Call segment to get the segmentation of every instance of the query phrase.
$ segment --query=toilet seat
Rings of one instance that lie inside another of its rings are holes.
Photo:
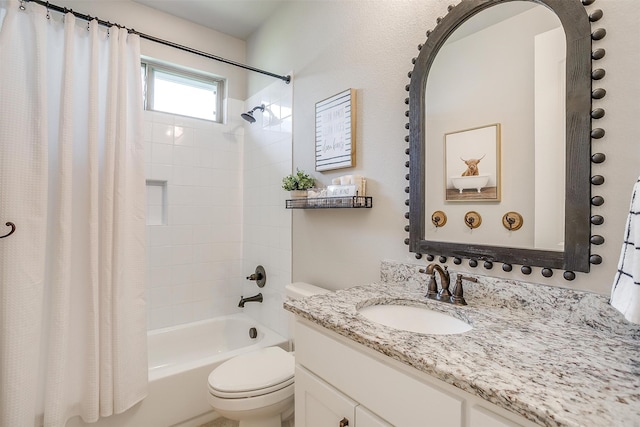
[[[237,356],[223,363],[212,371],[208,378],[208,386],[210,394],[219,398],[236,399],[266,395],[291,386],[294,381],[295,360],[293,356],[279,347],[270,347]],[[292,394],[294,387],[290,387]]]

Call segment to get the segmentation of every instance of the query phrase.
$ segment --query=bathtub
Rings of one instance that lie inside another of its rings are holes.
[[[218,417],[208,403],[207,379],[210,372],[221,363],[235,355],[269,346],[279,346],[288,350],[288,340],[270,329],[260,324],[243,314],[234,314],[173,327],[150,331],[148,335],[149,381],[149,394],[144,400],[125,413],[104,418],[97,423],[85,424],[77,417],[70,419],[65,427],[195,427]],[[253,327],[257,329],[256,339],[249,338],[249,329]]]
[[[462,193],[464,189],[476,189],[479,194],[482,188],[486,186],[489,180],[489,174],[482,174],[484,175],[468,176],[451,176],[450,178],[454,187],[459,190],[460,193]]]

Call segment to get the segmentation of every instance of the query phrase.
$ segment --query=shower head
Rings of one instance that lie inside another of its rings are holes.
[[[264,103],[262,105],[254,107],[253,109],[245,113],[242,113],[241,116],[242,118],[250,123],[252,123],[256,122],[256,120],[253,114],[258,109],[264,112],[265,108],[265,107]]]

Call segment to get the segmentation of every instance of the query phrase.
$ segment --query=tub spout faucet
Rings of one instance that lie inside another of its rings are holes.
[[[259,294],[249,297],[245,298],[241,296],[241,299],[238,305],[238,307],[244,308],[246,302],[258,302],[262,303],[263,301],[263,297],[262,293],[257,293]]]
[[[426,269],[421,269],[420,272],[425,273],[429,276],[428,289],[426,296],[428,298],[449,302],[452,295],[449,290],[450,280],[450,275],[446,266],[444,268],[437,264],[433,263],[428,265]],[[436,271],[439,274],[441,283],[441,288],[439,292],[435,275]]]

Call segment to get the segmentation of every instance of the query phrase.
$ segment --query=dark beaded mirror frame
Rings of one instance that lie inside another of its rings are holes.
[[[404,140],[410,143],[405,152],[409,155],[406,193],[409,193],[407,218],[409,235],[405,242],[419,259],[424,253],[431,262],[439,254],[439,261],[444,263],[451,256],[455,265],[468,258],[469,266],[476,267],[481,260],[485,269],[492,269],[494,261],[502,263],[502,271],[512,272],[512,264],[521,265],[520,272],[531,275],[532,266],[541,267],[541,275],[551,278],[554,269],[564,269],[563,278],[573,280],[576,272],[588,272],[591,264],[600,264],[602,260],[599,255],[591,254],[591,245],[601,245],[605,239],[599,235],[591,235],[591,226],[601,225],[605,220],[599,215],[591,215],[591,206],[600,206],[605,200],[600,196],[591,197],[591,187],[605,183],[602,175],[591,176],[591,163],[597,164],[605,161],[606,157],[603,153],[591,154],[591,141],[603,138],[606,132],[599,127],[592,128],[592,123],[606,114],[602,108],[592,109],[591,99],[602,99],[607,94],[603,88],[592,88],[592,81],[597,81],[605,77],[605,70],[598,68],[592,70],[592,63],[604,57],[606,50],[599,48],[592,51],[592,41],[604,38],[607,32],[602,28],[591,30],[591,24],[600,20],[604,14],[598,9],[587,13],[585,6],[591,5],[596,0],[525,0],[545,6],[557,15],[565,30],[567,54],[566,63],[566,128],[565,243],[563,252],[452,242],[429,241],[425,239],[425,104],[426,84],[430,69],[438,52],[452,33],[467,19],[492,6],[514,0],[465,0],[455,6],[449,6],[447,15],[438,19],[436,27],[427,33],[427,41],[418,47],[420,54],[413,59],[414,67],[409,76],[411,80],[406,89],[410,95],[405,101],[409,108],[405,115],[410,119],[406,126],[410,133]]]

